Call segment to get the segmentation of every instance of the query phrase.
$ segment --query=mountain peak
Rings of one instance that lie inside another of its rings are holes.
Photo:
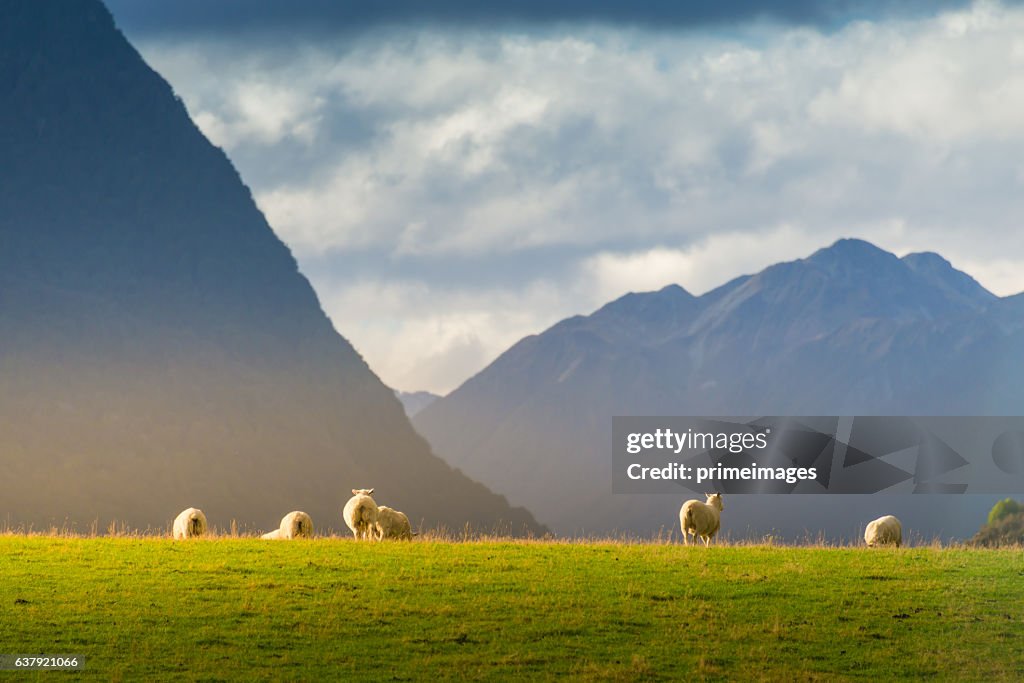
[[[698,299],[678,284],[670,284],[657,291],[637,293],[631,292],[605,305],[588,318],[586,324],[595,325],[607,331],[624,325],[631,330],[643,330],[646,335],[657,337],[675,330],[693,317],[699,305]]]
[[[828,247],[822,248],[825,250],[848,251],[884,251],[869,241],[859,238],[840,238]]]
[[[892,264],[898,262],[898,258],[893,254],[880,248],[868,241],[856,238],[841,238],[828,247],[817,250],[807,260],[814,263],[823,264],[835,264],[842,263],[856,265]]]
[[[902,261],[912,267],[921,266],[928,267],[953,269],[950,262],[939,254],[934,252],[926,251],[928,252],[916,252],[910,253],[902,257]]]
[[[908,254],[901,259],[916,274],[944,292],[949,297],[976,308],[999,298],[984,287],[968,274],[956,269],[948,260],[935,252],[917,252]]]
[[[677,295],[684,295],[692,298],[692,294],[689,293],[688,290],[677,284],[669,284],[657,291],[661,293]]]

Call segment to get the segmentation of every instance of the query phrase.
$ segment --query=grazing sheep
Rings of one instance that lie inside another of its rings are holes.
[[[869,547],[888,545],[895,545],[897,548],[901,546],[902,540],[902,526],[899,520],[895,516],[887,515],[874,520],[867,525],[864,536],[865,541]]]
[[[294,511],[283,517],[281,523],[280,530],[285,539],[304,538],[312,538],[314,531],[314,526],[311,518],[307,513],[300,511]]]
[[[173,538],[177,540],[203,536],[207,530],[207,520],[204,514],[201,510],[194,508],[188,508],[180,513],[173,523]]]
[[[298,538],[310,538],[313,534],[313,524],[311,518],[307,513],[299,511],[294,511],[283,517],[278,529],[263,535],[262,539],[275,539],[286,540]]]
[[[374,490],[375,489],[352,489],[353,497],[346,503],[343,513],[344,520],[356,539],[374,539],[378,513],[378,507],[371,496]]]
[[[720,514],[723,509],[721,494],[715,493],[713,494],[704,494],[708,497],[705,504],[697,500],[689,500],[684,503],[680,511],[680,521],[684,542],[688,545],[689,534],[693,534],[694,538],[702,537],[707,547],[720,528]]]
[[[411,531],[411,526],[407,516],[402,512],[398,511],[386,506],[379,506],[377,521],[375,525],[378,540],[389,538],[394,538],[404,540],[411,540],[415,534]]]

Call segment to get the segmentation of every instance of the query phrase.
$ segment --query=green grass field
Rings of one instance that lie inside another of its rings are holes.
[[[4,677],[78,677],[108,680],[306,680],[543,679],[568,676],[583,680],[822,680],[919,678],[987,680],[1024,680],[1024,553],[1020,550],[814,548],[746,546],[704,548],[662,544],[475,542],[358,543],[337,539],[283,542],[228,538],[182,542],[151,538],[72,538],[0,535],[0,653],[81,654],[87,667],[80,673],[0,674]]]

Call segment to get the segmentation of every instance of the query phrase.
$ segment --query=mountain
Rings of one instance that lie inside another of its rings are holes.
[[[167,83],[144,63],[98,0],[69,0],[62,3],[0,0],[0,378],[0,450],[5,474],[0,480],[0,514],[9,525],[84,527],[114,519],[138,527],[165,528],[182,508],[200,506],[214,525],[271,528],[291,509],[307,510],[321,530],[344,528],[339,513],[352,488],[376,487],[378,500],[407,512],[414,524],[491,527],[502,523],[517,531],[543,531],[529,515],[443,463],[413,430],[399,402],[333,327],[286,246],[276,237],[226,156],[202,136]]]
[[[982,286],[972,277],[955,269],[949,262],[937,254],[929,252],[907,254],[901,260],[916,273],[945,294],[948,298],[974,307],[983,306],[993,302],[998,298]]]
[[[412,417],[438,399],[440,396],[427,391],[405,392],[395,390],[395,394],[401,403],[408,417]]]
[[[936,254],[911,254],[901,259],[862,240],[844,239],[803,259],[772,266],[754,275],[741,277],[697,298],[674,284],[656,292],[628,294],[588,316],[576,316],[517,343],[476,376],[417,415],[413,424],[450,463],[528,508],[543,522],[562,533],[629,531],[648,533],[675,526],[680,501],[670,496],[611,496],[610,428],[612,415],[926,415],[1023,414],[1024,398],[1024,297],[998,298]],[[821,527],[834,538],[855,536],[860,523],[882,506],[922,534],[971,535],[995,498],[983,496],[802,496],[731,496],[725,518],[737,535],[775,533],[794,538]]]

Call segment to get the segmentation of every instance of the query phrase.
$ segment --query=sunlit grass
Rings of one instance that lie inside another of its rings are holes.
[[[141,536],[83,538],[12,534],[0,536],[0,616],[0,652],[85,654],[88,675],[112,680],[203,679],[422,680],[426,678],[542,678],[571,675],[584,680],[699,679],[827,679],[937,676],[944,679],[1018,680],[1024,677],[1024,556],[1019,550],[812,548],[760,545],[685,548],[665,542],[496,540],[363,543],[337,538],[285,542],[233,537],[229,534],[185,542]]]

